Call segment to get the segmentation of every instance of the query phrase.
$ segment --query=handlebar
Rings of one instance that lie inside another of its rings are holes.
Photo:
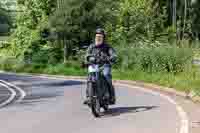
[[[101,64],[99,65],[107,63],[112,64],[112,62],[108,59],[109,57],[104,56],[106,57],[100,57],[92,55],[90,55],[87,57],[87,61],[91,63],[92,64]],[[90,59],[91,58],[93,59]]]

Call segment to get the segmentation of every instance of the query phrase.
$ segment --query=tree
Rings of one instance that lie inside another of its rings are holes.
[[[12,23],[11,24],[11,19],[7,11],[0,2],[0,34],[5,34],[9,32],[10,27]]]
[[[23,57],[25,52],[26,54],[27,52],[32,53],[39,51],[42,47],[42,46],[46,44],[43,40],[40,35],[41,35],[40,32],[44,29],[48,27],[48,18],[55,8],[55,1],[53,0],[27,0],[19,0],[17,1],[17,5],[21,10],[21,12],[18,12],[17,15],[16,22],[17,28],[13,34],[12,35],[12,39],[13,37],[11,44],[12,44],[10,49],[13,49],[11,54],[17,57]]]
[[[122,0],[120,4],[116,14],[117,14],[117,27],[113,32],[113,38],[112,42],[124,40],[126,42],[121,42],[125,44],[137,43],[138,41],[142,41],[146,40],[155,41],[157,34],[160,34],[160,32],[163,32],[164,26],[165,16],[161,13],[156,11],[156,7],[153,4],[151,0],[150,1],[142,0]]]
[[[154,0],[154,4],[158,3],[156,4],[158,5],[157,10],[159,12],[163,12],[163,10],[166,6],[168,17],[168,19],[166,25],[167,26],[173,25],[176,29],[177,35],[177,39],[180,40],[184,39],[185,35],[187,34],[192,39],[193,39],[193,35],[191,34],[195,34],[197,37],[200,31],[199,21],[200,15],[199,16],[200,9],[199,11],[200,2],[197,0]]]
[[[52,29],[56,32],[58,36],[58,40],[61,40],[64,50],[64,63],[71,56],[73,47],[78,47],[83,43],[85,43],[90,44],[94,34],[95,29],[100,26],[104,28],[108,21],[113,21],[114,16],[113,15],[111,11],[111,9],[115,7],[117,0],[114,1],[110,0],[95,0],[97,1],[91,0],[69,0],[65,1],[61,0],[58,0],[57,10],[54,14],[54,16],[50,18],[50,21]]]
[[[200,5],[200,1],[196,0],[192,0],[191,3],[191,15],[190,13],[191,17],[192,25],[192,30],[194,37],[194,38],[199,39],[200,39],[200,7],[199,9]]]

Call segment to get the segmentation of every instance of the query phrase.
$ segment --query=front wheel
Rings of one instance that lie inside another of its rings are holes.
[[[99,102],[98,98],[94,98],[92,101],[92,105],[91,108],[92,112],[95,117],[100,117],[101,114],[100,109],[101,109],[100,104],[100,100]]]

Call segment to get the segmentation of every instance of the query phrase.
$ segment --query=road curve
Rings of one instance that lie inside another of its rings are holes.
[[[176,106],[169,101],[159,95],[154,95],[143,90],[122,86],[116,86],[117,104],[111,107],[110,111],[101,118],[97,119],[94,118],[87,106],[82,105],[86,86],[84,82],[71,80],[55,79],[51,79],[29,76],[21,76],[13,74],[0,73],[0,80],[4,80],[21,88],[26,92],[26,95],[22,101],[11,106],[0,109],[0,131],[3,133],[54,133],[58,132],[61,133],[103,133],[133,133],[131,132],[140,133],[180,133],[181,119],[177,111]]]

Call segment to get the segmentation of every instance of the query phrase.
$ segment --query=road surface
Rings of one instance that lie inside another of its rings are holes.
[[[51,79],[29,76],[19,76],[19,75],[0,73],[0,80],[6,81],[17,86],[26,92],[26,96],[18,102],[16,96],[15,98],[17,102],[13,101],[8,105],[0,109],[0,129],[1,133],[95,133],[167,133],[180,133],[181,119],[179,116],[175,105],[169,102],[169,101],[158,95],[154,95],[139,89],[135,89],[122,86],[116,86],[117,104],[111,107],[110,111],[101,118],[94,118],[88,107],[82,104],[84,97],[86,85],[85,82],[71,80],[57,79]],[[5,86],[0,85],[0,102],[4,102],[9,96],[11,92],[7,91]]]

